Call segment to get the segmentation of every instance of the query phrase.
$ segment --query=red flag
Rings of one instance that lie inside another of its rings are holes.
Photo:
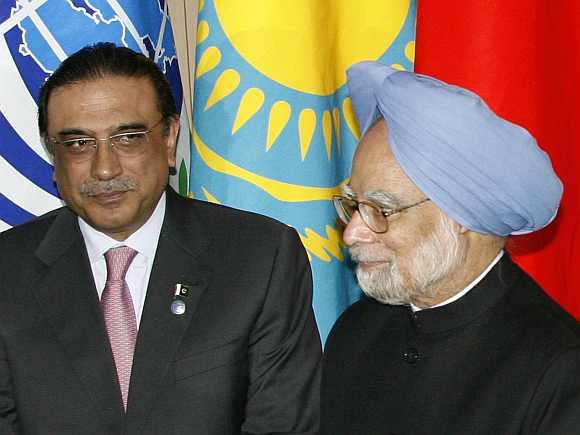
[[[525,127],[535,136],[539,144],[550,156],[554,167],[564,184],[564,196],[557,219],[547,228],[531,235],[512,237],[507,246],[516,261],[538,281],[543,288],[567,310],[580,320],[580,119],[578,107],[580,103],[580,1],[572,0],[547,1],[543,0],[486,0],[474,1],[454,0],[418,1],[415,70],[470,89],[481,95],[495,112],[509,120]]]

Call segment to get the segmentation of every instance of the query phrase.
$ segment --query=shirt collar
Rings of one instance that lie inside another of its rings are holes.
[[[451,303],[459,299],[469,292],[469,291],[479,283],[500,260],[504,254],[503,248],[499,253],[483,272],[477,277],[466,287],[461,291],[440,303],[431,307],[425,309],[430,309],[440,307]],[[424,309],[415,305],[411,303],[410,306],[413,312],[418,312]]]
[[[166,194],[164,191],[152,214],[146,222],[136,231],[123,241],[118,241],[95,229],[79,216],[78,218],[79,226],[84,239],[90,263],[98,262],[108,250],[114,247],[123,245],[130,247],[146,257],[146,259],[152,261],[155,255],[157,243],[163,222],[165,213],[166,203]]]

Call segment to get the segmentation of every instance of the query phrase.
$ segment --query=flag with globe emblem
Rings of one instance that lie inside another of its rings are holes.
[[[355,62],[374,59],[407,71],[413,68],[416,7],[414,0],[346,0],[324,1],[300,0],[206,0],[199,3],[196,56],[193,143],[191,157],[190,190],[194,197],[268,215],[284,222],[297,230],[310,258],[314,277],[314,307],[321,335],[324,340],[337,316],[360,295],[347,259],[331,198],[349,175],[351,162],[359,134],[347,90],[345,70]]]
[[[21,223],[62,205],[52,179],[52,169],[49,157],[42,145],[37,130],[37,98],[39,88],[51,72],[69,55],[86,45],[100,41],[109,41],[147,55],[159,65],[169,79],[178,103],[182,103],[182,92],[172,33],[164,0],[0,0],[0,178],[0,231]],[[187,194],[187,167],[189,163],[189,139],[186,133],[182,138],[187,143],[179,149],[185,150],[187,157],[179,160],[180,192]]]

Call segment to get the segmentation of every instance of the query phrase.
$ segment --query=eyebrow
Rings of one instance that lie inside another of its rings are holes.
[[[369,200],[375,203],[380,207],[390,209],[400,207],[401,203],[400,199],[396,196],[390,193],[380,189],[365,192],[364,197]],[[349,184],[344,184],[341,186],[341,190],[344,195],[357,197],[352,188]]]
[[[372,191],[365,192],[365,197],[370,200],[376,203],[383,208],[392,209],[396,208],[401,206],[401,202],[399,198],[392,194],[382,190],[374,190]]]
[[[133,123],[128,123],[119,125],[116,129],[116,131],[133,130],[147,130],[148,126],[145,124],[141,122],[131,122]]]
[[[75,128],[69,128],[71,129],[66,129],[62,130],[57,133],[58,136],[69,136],[76,135],[80,136],[81,135],[85,136],[89,136],[90,134],[83,130]]]
[[[120,124],[112,131],[114,131],[113,135],[117,133],[129,130],[147,130],[147,126],[142,122],[130,122],[128,123]],[[67,128],[69,129],[64,129],[58,132],[57,135],[62,136],[88,136],[92,137],[94,134],[78,128]]]

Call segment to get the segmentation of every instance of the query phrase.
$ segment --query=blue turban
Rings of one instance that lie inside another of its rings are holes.
[[[556,215],[563,190],[561,182],[554,172],[549,157],[538,146],[535,140],[528,131],[499,117],[474,93],[427,76],[397,70],[376,62],[367,61],[356,64],[348,70],[348,84],[353,105],[363,135],[381,115],[388,127],[388,140],[394,156],[407,176],[442,210],[461,225],[476,232],[501,236],[533,232],[549,224]]]

